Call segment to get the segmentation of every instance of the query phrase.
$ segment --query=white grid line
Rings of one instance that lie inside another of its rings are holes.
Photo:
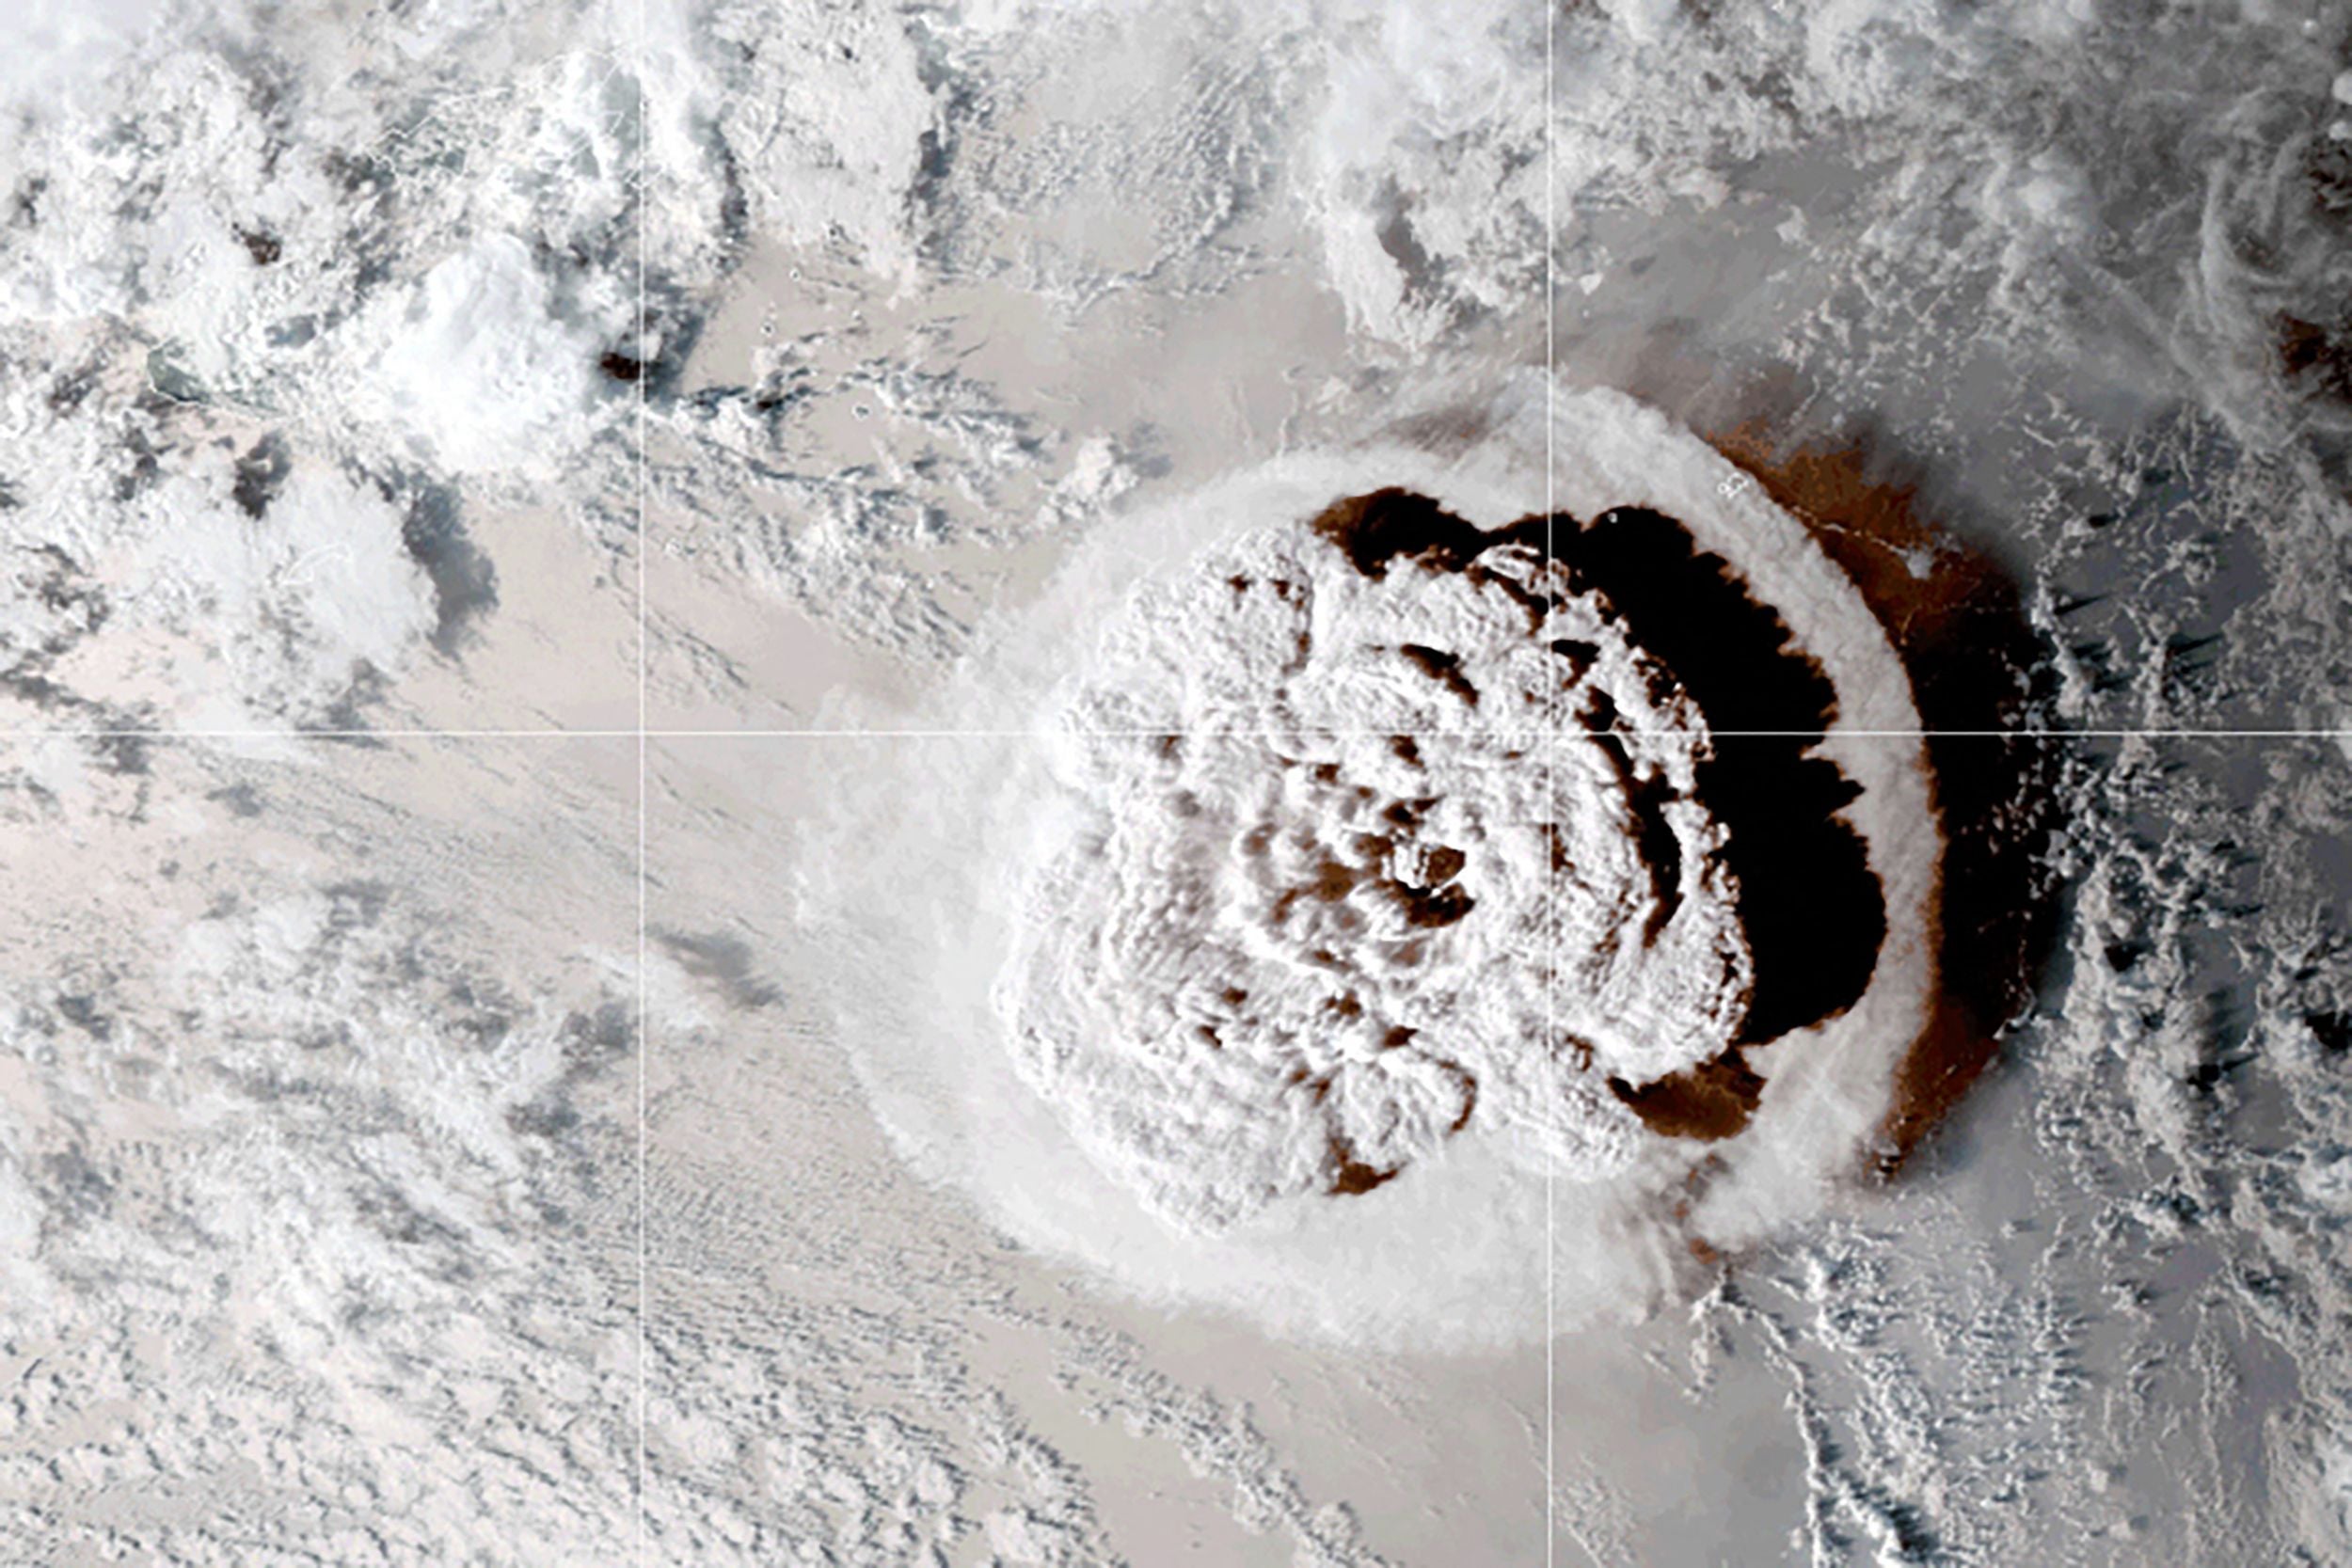
[[[1356,729],[1306,725],[1246,729],[860,728],[688,729],[647,726],[614,729],[150,729],[121,728],[0,730],[0,745],[75,739],[95,740],[135,739],[149,742],[470,740],[720,740],[957,738],[961,739],[1170,738],[1196,740],[1298,738],[1501,738],[1608,735],[1640,738],[1691,736],[1692,731],[1638,726],[1540,725],[1435,729],[1406,726]],[[1801,729],[1717,729],[1705,732],[1708,738],[2083,740],[2134,738],[2193,739],[2352,739],[2352,728],[2061,727],[1868,729],[1833,725]]]
[[[640,0],[637,8],[637,289],[634,353],[638,360],[635,388],[636,709],[637,816],[636,914],[637,1049],[636,1101],[637,1129],[635,1187],[637,1261],[636,1376],[633,1529],[636,1558],[641,1567],[649,1561],[647,1459],[649,1274],[648,1250],[649,1059],[651,1049],[648,963],[648,552],[647,398],[651,358],[646,339],[649,210],[652,194],[649,166],[648,4]]]
[[[1555,560],[1556,341],[1554,256],[1557,240],[1554,90],[1554,49],[1557,5],[1545,0],[1544,179],[1545,183],[1543,247],[1545,359],[1545,532],[1547,560]],[[1544,1560],[1547,1568],[1556,1565],[1556,1163],[1548,1150],[1545,1164],[1545,1296]],[[1547,961],[1545,969],[1546,1050],[1557,1049],[1555,964],[1548,958],[1559,950],[1559,879],[1547,849]],[[1555,686],[1549,697],[1551,725],[1545,745],[1545,798],[1551,800],[1556,784],[1560,693]]]

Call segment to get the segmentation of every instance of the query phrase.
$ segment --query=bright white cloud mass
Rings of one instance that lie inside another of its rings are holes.
[[[980,765],[960,745],[907,748],[844,790],[839,836],[821,839],[818,929],[860,932],[840,973],[908,963],[937,978],[918,1017],[845,986],[845,1027],[912,1158],[977,1189],[1006,1224],[1152,1295],[1240,1303],[1295,1330],[1441,1344],[1540,1335],[1548,1260],[1524,1242],[1555,1181],[1578,1215],[1556,1267],[1574,1314],[1650,1307],[1695,1242],[1734,1246],[1812,1212],[1875,1150],[1903,1053],[1928,1022],[1934,962],[1927,936],[1940,846],[1919,745],[1845,740],[1847,732],[1916,729],[1902,667],[1860,594],[1790,518],[1707,445],[1619,396],[1565,393],[1553,426],[1560,516],[1546,526],[1543,388],[1530,382],[1469,453],[1447,460],[1396,447],[1291,459],[1114,527],[954,700],[1009,725]],[[969,901],[989,916],[953,936],[897,910]],[[832,867],[868,867],[904,889],[885,918],[875,884]],[[947,771],[993,781],[981,797],[941,787]],[[1690,635],[1705,622],[1729,623],[1724,646]],[[1801,907],[1814,928],[1792,944],[1785,922]]]

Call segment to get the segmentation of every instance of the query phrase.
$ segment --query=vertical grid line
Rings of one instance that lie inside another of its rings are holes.
[[[1555,225],[1554,34],[1558,8],[1556,0],[1544,0],[1544,209],[1543,249],[1545,361],[1545,536],[1547,560],[1556,563],[1554,475],[1556,353],[1554,266]],[[1548,1150],[1545,1164],[1545,1299],[1544,1561],[1547,1568],[1556,1568],[1555,1388],[1556,1160]],[[1546,1051],[1557,1050],[1555,993],[1558,942],[1558,878],[1547,848],[1547,903],[1545,971]],[[1549,699],[1549,727],[1544,749],[1546,810],[1550,810],[1556,788],[1556,756],[1561,718],[1556,688]],[[1556,1096],[1551,1114],[1560,1114]]]
[[[648,1357],[648,1091],[651,1041],[647,964],[648,731],[647,690],[648,652],[647,395],[650,363],[646,336],[649,205],[649,39],[647,0],[639,0],[636,9],[637,143],[637,290],[634,347],[641,365],[634,382],[636,599],[636,768],[637,781],[636,951],[637,1027],[635,1217],[637,1265],[635,1359],[633,1555],[641,1567],[649,1560],[647,1463]]]

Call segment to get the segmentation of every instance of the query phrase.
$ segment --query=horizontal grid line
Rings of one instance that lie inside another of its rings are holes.
[[[79,729],[0,731],[0,744],[65,739],[172,741],[285,740],[543,740],[683,739],[710,740],[967,738],[971,739],[1137,738],[1226,739],[1313,737],[1333,738],[1479,738],[1595,736],[1677,736],[1694,735],[1685,730],[1624,726],[1538,726],[1444,730],[1405,726],[1353,729],[1315,726],[1225,730],[1190,728],[1087,729],[939,728],[604,729],[341,729],[233,730]],[[2122,738],[2291,739],[2297,738],[2352,740],[2352,728],[2164,728],[1867,729],[1828,727],[1801,729],[1715,729],[1703,732],[1707,738],[2117,739]]]

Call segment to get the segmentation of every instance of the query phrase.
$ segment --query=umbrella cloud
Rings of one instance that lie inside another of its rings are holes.
[[[1857,577],[1816,544],[1819,530],[1699,439],[1620,396],[1555,398],[1550,512],[1534,399],[1500,410],[1456,452],[1396,448],[1288,461],[1150,516],[1061,583],[979,679],[1020,735],[1002,748],[1002,814],[954,835],[911,813],[877,832],[899,850],[868,863],[942,865],[1004,917],[990,940],[956,943],[965,1029],[871,1019],[849,997],[844,1017],[884,1117],[918,1164],[976,1190],[1012,1233],[1089,1262],[1150,1295],[1243,1304],[1297,1327],[1422,1340],[1450,1320],[1486,1338],[1524,1335],[1544,1284],[1543,1196],[1579,1195],[1571,1311],[1648,1304],[1699,1256],[1746,1243],[1819,1204],[1922,1129],[1905,1117],[1924,1041],[1936,1041],[1943,1080],[1971,1071],[1942,990],[1947,843],[1910,675]],[[1425,1264],[1445,1283],[1400,1290]],[[1937,592],[1924,571],[1909,612]]]

